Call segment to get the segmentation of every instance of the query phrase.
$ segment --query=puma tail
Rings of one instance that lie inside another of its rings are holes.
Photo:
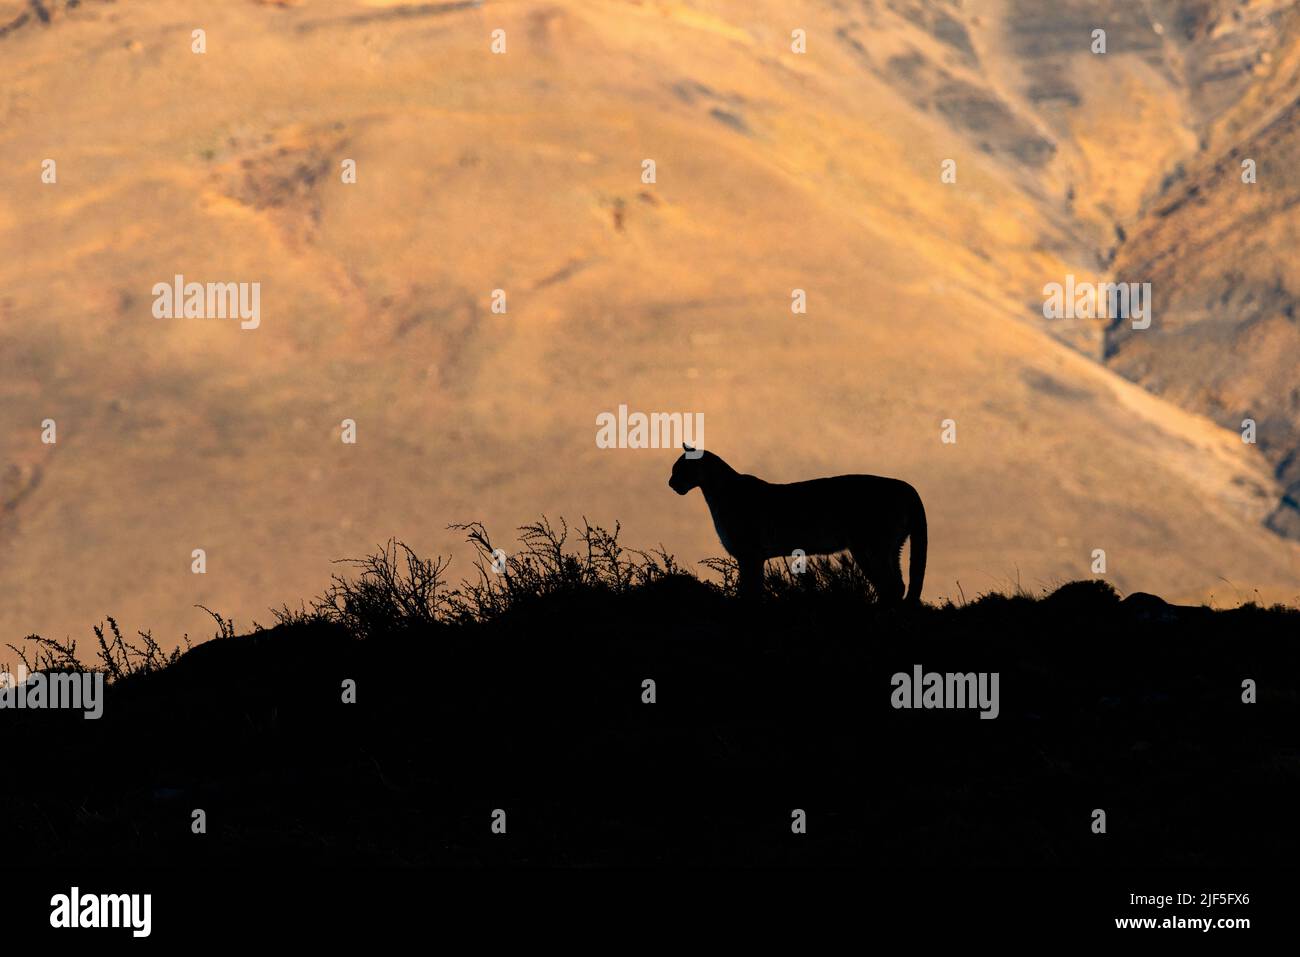
[[[910,535],[911,542],[908,586],[905,602],[919,606],[924,577],[927,553],[927,525],[924,507],[919,495],[914,491],[915,502]]]

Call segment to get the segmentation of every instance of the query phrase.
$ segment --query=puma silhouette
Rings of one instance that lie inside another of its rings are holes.
[[[702,490],[722,546],[739,565],[739,589],[742,597],[753,598],[762,595],[764,563],[767,558],[790,555],[798,548],[808,555],[828,554],[847,548],[871,584],[881,604],[893,605],[905,600],[900,554],[905,540],[912,538],[906,602],[919,604],[927,552],[927,524],[922,500],[913,486],[898,479],[869,475],[844,475],[778,485],[735,470],[715,454],[683,446],[685,452],[674,464],[668,485],[681,496],[697,487]]]

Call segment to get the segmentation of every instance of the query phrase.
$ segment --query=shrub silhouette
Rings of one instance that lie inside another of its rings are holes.
[[[359,572],[355,577],[335,573],[327,591],[309,606],[272,610],[279,625],[329,622],[361,638],[457,625],[492,622],[540,602],[564,598],[577,601],[626,596],[676,579],[678,594],[700,600],[732,599],[738,595],[737,564],[730,556],[706,558],[700,564],[716,574],[716,581],[702,579],[681,568],[662,546],[649,550],[627,548],[619,542],[622,524],[616,523],[612,531],[583,519],[581,527],[572,531],[563,517],[554,523],[545,516],[518,529],[518,549],[498,556],[489,533],[480,521],[453,525],[475,549],[474,576],[451,588],[446,577],[451,562],[442,558],[422,559],[406,544],[393,538],[365,558],[336,561]],[[792,572],[789,562],[768,562],[765,585],[772,602],[795,605],[806,600],[836,605],[836,610],[875,603],[870,585],[860,569],[846,556],[809,558],[804,572]]]

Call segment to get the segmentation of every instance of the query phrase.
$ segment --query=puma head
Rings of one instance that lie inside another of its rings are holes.
[[[683,443],[684,454],[680,456],[674,464],[668,484],[676,492],[680,495],[684,495],[702,483],[704,465],[701,452]]]

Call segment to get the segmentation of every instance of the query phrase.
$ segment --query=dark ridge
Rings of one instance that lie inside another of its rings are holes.
[[[222,636],[147,668],[124,658],[98,721],[68,712],[0,710],[0,727],[27,770],[0,780],[8,853],[47,864],[283,865],[783,865],[1104,867],[1292,863],[1300,843],[1293,803],[1300,777],[1292,730],[1300,717],[1300,610],[1249,605],[1227,611],[1173,606],[1150,594],[1120,598],[1105,581],[1072,582],[1043,597],[997,594],[908,611],[878,609],[852,565],[818,560],[801,576],[773,567],[763,603],[751,607],[736,600],[728,561],[710,561],[724,582],[702,582],[663,554],[626,551],[612,534],[586,525],[570,549],[566,529],[543,522],[525,529],[523,546],[498,573],[481,564],[479,579],[448,591],[440,579],[445,566],[391,543],[308,607],[280,610],[275,627],[240,636],[218,616]],[[999,716],[981,720],[978,709],[894,708],[894,674],[997,672]],[[792,840],[790,820],[795,807],[808,813],[808,834]],[[510,840],[491,834],[491,814],[506,811]],[[486,558],[493,552],[482,526],[465,527]],[[1093,808],[1108,812],[1108,835],[1090,832]],[[1258,704],[1242,703],[1245,679],[1258,681]],[[191,833],[193,810],[207,815],[207,834]],[[356,682],[356,703],[341,701],[347,680]],[[655,703],[643,703],[646,678],[655,681]]]

